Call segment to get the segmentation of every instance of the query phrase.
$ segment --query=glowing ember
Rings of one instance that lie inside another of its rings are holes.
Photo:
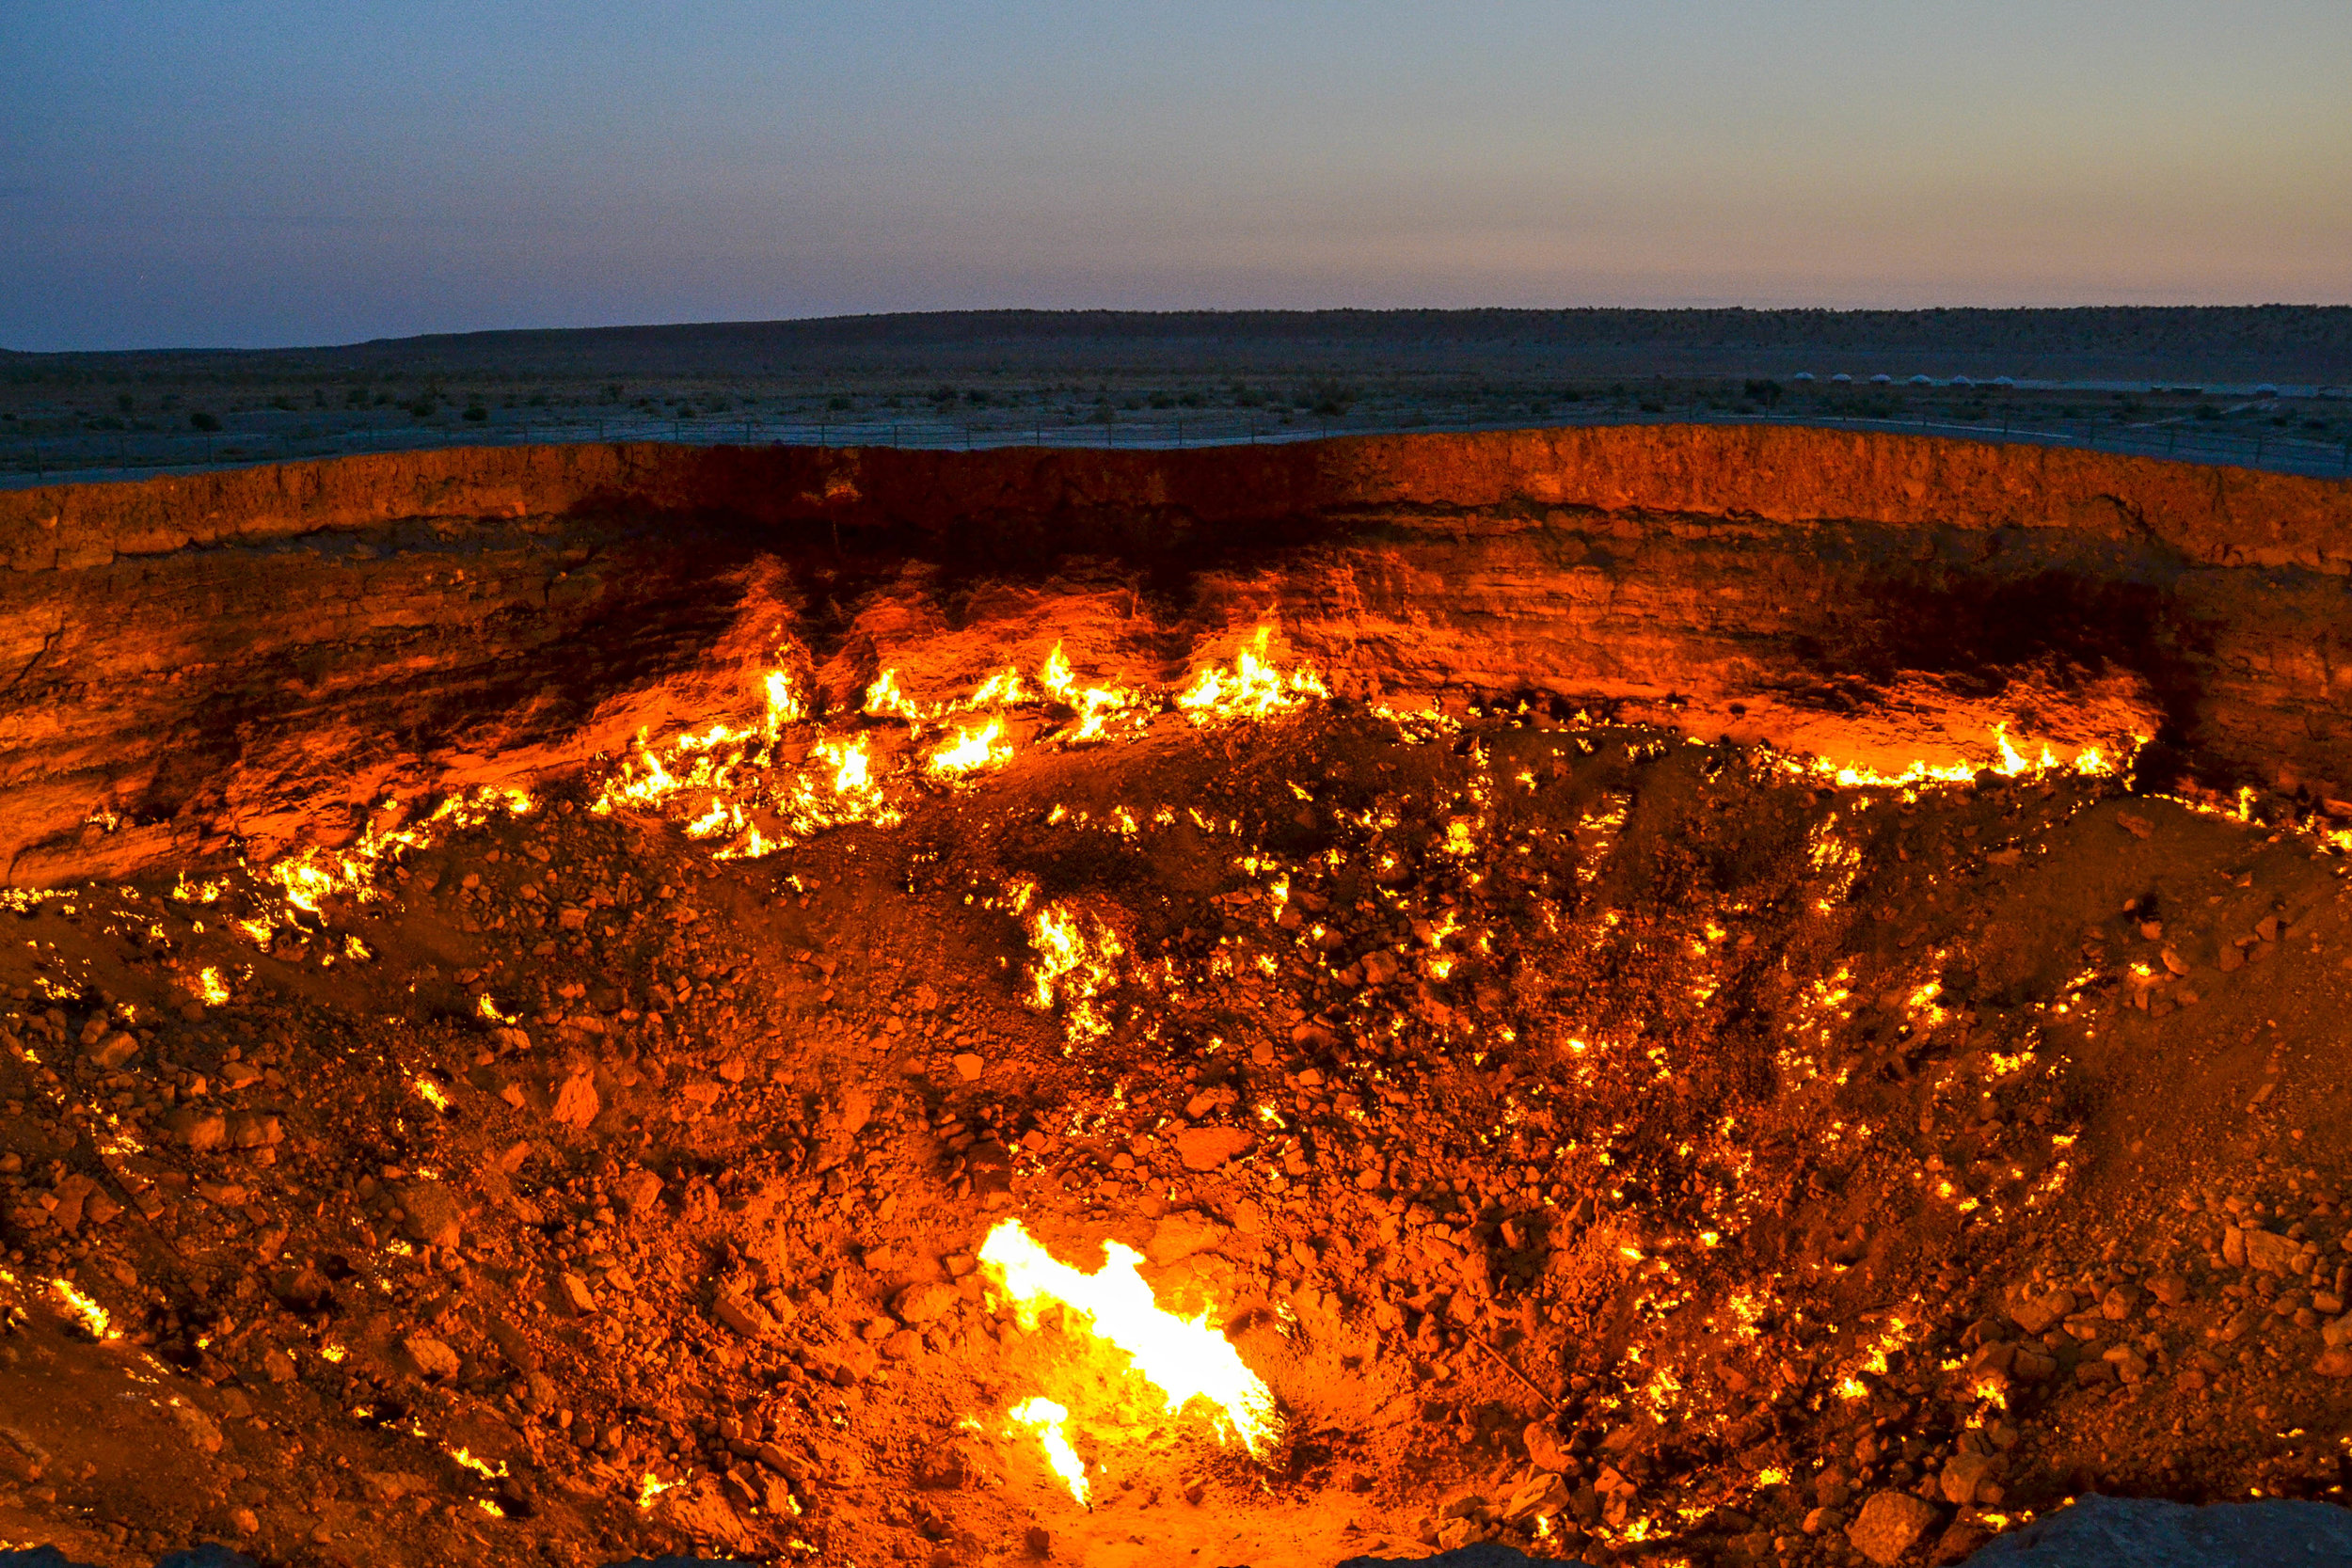
[[[1010,1295],[1025,1323],[1033,1324],[1040,1308],[1054,1302],[1089,1320],[1092,1334],[1127,1353],[1136,1370],[1164,1396],[1172,1411],[1199,1397],[1214,1406],[1221,1433],[1236,1434],[1253,1457],[1263,1458],[1279,1435],[1279,1420],[1271,1391],[1209,1322],[1209,1311],[1190,1321],[1160,1308],[1137,1269],[1142,1256],[1117,1243],[1106,1243],[1104,1268],[1089,1275],[1054,1259],[1014,1220],[1007,1219],[993,1228],[978,1256]]]
[[[1034,1397],[1013,1407],[1008,1414],[1016,1424],[1030,1428],[1038,1436],[1048,1464],[1081,1506],[1089,1506],[1089,1487],[1083,1462],[1071,1445],[1067,1433],[1068,1409],[1053,1401]]]
[[[1079,912],[1067,904],[1056,902],[1040,909],[1030,921],[1030,936],[1039,961],[1030,972],[1031,1005],[1041,1011],[1052,1010],[1058,1003],[1066,1008],[1068,1025],[1073,1036],[1100,1037],[1111,1027],[1097,1000],[1117,983],[1116,960],[1125,953],[1124,945],[1107,926],[1093,921],[1090,931]],[[1017,894],[1016,908],[1025,908],[1035,888],[1025,885]]]
[[[103,1307],[67,1279],[59,1277],[52,1280],[53,1289],[65,1301],[92,1338],[103,1340],[113,1337],[108,1314]]]
[[[1264,719],[1329,696],[1329,690],[1313,668],[1302,665],[1284,674],[1266,657],[1270,627],[1259,626],[1251,641],[1240,650],[1230,672],[1214,665],[1202,669],[1174,702],[1199,724],[1234,718]]]
[[[207,966],[199,974],[197,985],[197,993],[201,1001],[208,1006],[225,1006],[230,999],[230,992],[218,968]]]

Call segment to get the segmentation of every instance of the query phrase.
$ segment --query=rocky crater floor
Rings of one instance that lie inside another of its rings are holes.
[[[2340,1503],[2352,1440],[2352,1085],[2338,999],[2352,981],[2352,899],[2320,734],[2301,772],[2233,788],[2222,736],[2252,729],[2212,688],[2142,680],[2099,646],[1925,681],[1913,664],[1782,711],[1831,741],[1841,711],[1874,751],[1849,756],[1661,721],[1662,700],[1419,677],[1375,646],[1336,658],[1269,602],[1088,566],[844,578],[735,556],[707,627],[616,645],[514,607],[479,618],[506,665],[480,692],[507,751],[419,725],[378,735],[372,804],[353,814],[337,771],[364,747],[347,721],[305,750],[286,715],[352,713],[328,664],[276,697],[234,660],[134,684],[195,711],[236,676],[246,727],[215,770],[235,787],[39,843],[111,873],[18,879],[0,931],[0,1539],[113,1566],[211,1538],[265,1562],[606,1561],[675,1552],[803,1562],[1327,1564],[1488,1544],[1589,1563],[1951,1563],[2089,1496]],[[2145,738],[2072,732],[2054,698],[2091,690],[2159,720]],[[22,826],[83,771],[20,768],[0,808]],[[454,667],[421,629],[378,692]],[[274,838],[213,843],[266,778]],[[16,717],[19,764],[69,732],[70,710]],[[333,572],[449,572],[422,544]],[[1950,705],[1909,731],[1893,693],[1933,688]],[[1475,618],[1433,597],[1416,648]],[[1889,754],[1987,718],[1965,748]],[[521,669],[529,626],[557,652]]]

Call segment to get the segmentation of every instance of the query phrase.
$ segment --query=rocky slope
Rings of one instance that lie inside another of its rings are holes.
[[[1993,725],[2066,755],[2153,736],[2158,772],[2298,792],[2315,805],[2352,795],[2352,732],[2342,714],[2352,485],[2059,451],[1785,429],[1644,427],[1142,453],[548,447],[406,454],[0,497],[0,857],[18,886],[195,863],[347,836],[370,803],[439,788],[541,777],[655,729],[740,707],[759,668],[800,667],[837,705],[884,666],[922,696],[1063,641],[1079,667],[1163,680],[1262,623],[1359,698],[1542,690],[1703,735],[1768,741],[1879,768],[1994,758]]]

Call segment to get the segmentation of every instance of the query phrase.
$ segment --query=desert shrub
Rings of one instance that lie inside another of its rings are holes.
[[[462,418],[469,421],[478,422],[486,421],[489,416],[489,411],[484,404],[477,401],[469,404],[463,411]]]
[[[195,430],[208,433],[219,431],[222,427],[220,420],[209,411],[196,410],[189,414],[189,425]]]
[[[853,401],[850,396],[836,394],[828,399],[827,405],[829,410],[836,412],[850,411],[853,406]]]

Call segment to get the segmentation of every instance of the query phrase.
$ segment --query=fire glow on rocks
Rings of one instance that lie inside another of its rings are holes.
[[[31,944],[6,1044],[9,1099],[58,1131],[56,1167],[12,1169],[10,1224],[69,1312],[87,1303],[212,1401],[229,1386],[320,1450],[344,1444],[375,1499],[430,1471],[496,1526],[804,1556],[1008,1556],[1041,1517],[1091,1544],[1221,1542],[1232,1518],[1375,1546],[1491,1538],[1565,1554],[1671,1542],[1696,1561],[1806,1560],[1860,1496],[1935,1488],[1964,1536],[2065,1495],[2081,1455],[2026,1424],[2042,1407],[2099,1432],[2277,1370],[2216,1354],[2246,1334],[2296,1332],[2276,1376],[2302,1378],[2343,1310],[2339,1213],[2310,1169],[2231,1213],[2283,1270],[2260,1322],[2154,1220],[2107,1256],[2072,1232],[2094,1171],[2136,1168],[2109,1127],[2093,1164],[2086,1062],[2146,1059],[2149,1029],[2287,1019],[2279,975],[2342,934],[2316,836],[2266,838],[2232,815],[2125,797],[2109,763],[1992,736],[1986,756],[1876,774],[1518,704],[1448,717],[1329,703],[1312,670],[1280,670],[1256,633],[1169,690],[1077,683],[1057,645],[1030,678],[999,664],[966,699],[925,705],[887,677],[827,729],[781,669],[747,686],[746,708],[529,798],[477,799],[271,874],[21,899]],[[1004,1207],[1105,1240],[1095,1272],[1056,1259]],[[134,1252],[100,1177],[183,1251]],[[313,1519],[246,1490],[265,1541],[306,1539]],[[1010,753],[944,782],[926,761],[977,736]],[[1042,1348],[1005,1334],[999,1306],[1064,1329]],[[267,1256],[250,1290],[185,1273]]]

